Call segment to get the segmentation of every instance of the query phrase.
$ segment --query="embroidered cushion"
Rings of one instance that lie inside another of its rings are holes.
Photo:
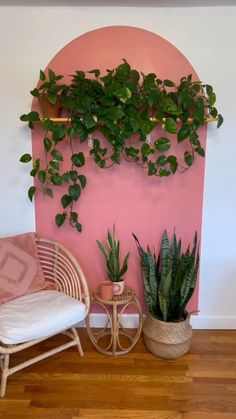
[[[0,303],[2,303],[17,297],[48,288],[51,288],[51,284],[45,280],[37,251],[37,247],[34,233],[27,233],[19,235],[0,239]]]

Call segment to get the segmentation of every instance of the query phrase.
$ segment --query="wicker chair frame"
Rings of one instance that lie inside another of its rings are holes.
[[[36,241],[40,261],[45,277],[45,279],[56,285],[58,290],[84,303],[86,307],[86,317],[88,313],[90,305],[90,297],[86,279],[78,262],[74,256],[61,244],[57,242],[42,238],[37,238]],[[69,337],[70,341],[32,358],[13,367],[9,368],[10,355],[18,352],[32,346],[57,334],[58,332],[50,336],[46,336],[42,338],[14,345],[6,345],[0,342],[0,365],[2,372],[0,391],[0,396],[4,397],[6,390],[7,380],[8,376],[22,369],[48,357],[73,346],[77,346],[81,356],[84,355],[79,336],[76,327],[72,327],[66,331],[61,332]]]

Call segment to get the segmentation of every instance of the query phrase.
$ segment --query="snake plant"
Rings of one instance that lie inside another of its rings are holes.
[[[105,248],[101,242],[97,240],[97,243],[99,248],[105,257],[106,263],[106,270],[111,281],[114,282],[119,282],[123,280],[123,275],[127,272],[128,266],[129,252],[125,257],[122,265],[120,268],[120,241],[116,239],[115,230],[114,226],[111,234],[108,228],[107,239],[107,245],[108,249]]]
[[[170,243],[166,230],[164,232],[161,243],[161,249],[157,258],[154,252],[152,253],[148,245],[146,252],[141,246],[137,237],[133,234],[139,253],[141,261],[141,266],[144,284],[144,294],[147,307],[150,314],[159,319],[165,322],[179,321],[185,318],[186,306],[192,295],[196,285],[197,275],[199,267],[199,257],[197,233],[195,232],[194,240],[192,250],[188,247],[186,251],[182,253],[181,246],[181,240],[177,241],[175,232]]]

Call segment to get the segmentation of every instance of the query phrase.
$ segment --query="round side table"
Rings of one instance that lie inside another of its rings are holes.
[[[91,328],[88,315],[86,319],[86,325],[89,337],[96,349],[103,354],[117,356],[128,353],[134,346],[137,342],[142,330],[142,312],[140,304],[134,292],[131,288],[125,287],[123,294],[114,296],[112,300],[103,300],[100,296],[99,290],[96,290],[93,294],[91,300],[91,307],[95,304],[104,310],[106,315],[106,323],[102,330],[100,329]],[[124,312],[129,305],[134,305],[138,314],[138,327],[134,334],[130,333],[122,324],[122,317],[124,316]],[[124,347],[121,341],[123,337],[128,339],[128,346]],[[108,342],[104,348],[101,341],[105,336]]]

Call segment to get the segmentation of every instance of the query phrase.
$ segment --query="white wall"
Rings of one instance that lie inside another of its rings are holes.
[[[155,32],[171,42],[187,57],[198,72],[203,81],[213,85],[217,94],[217,104],[225,119],[224,124],[218,132],[215,124],[209,125],[206,164],[200,279],[200,315],[192,320],[194,327],[213,328],[236,328],[236,247],[235,242],[236,232],[235,213],[236,215],[235,170],[236,143],[235,138],[236,126],[235,109],[236,85],[235,81],[236,67],[235,39],[236,35],[236,7],[200,8],[89,8],[63,7],[2,7],[0,9],[0,50],[1,64],[0,93],[0,192],[1,196],[0,215],[0,236],[15,234],[34,230],[34,208],[25,195],[30,183],[27,167],[18,162],[21,154],[31,151],[30,131],[19,121],[19,116],[30,109],[30,99],[29,92],[37,80],[38,73],[63,46],[79,35],[100,27],[114,25],[126,25],[138,27]]]

